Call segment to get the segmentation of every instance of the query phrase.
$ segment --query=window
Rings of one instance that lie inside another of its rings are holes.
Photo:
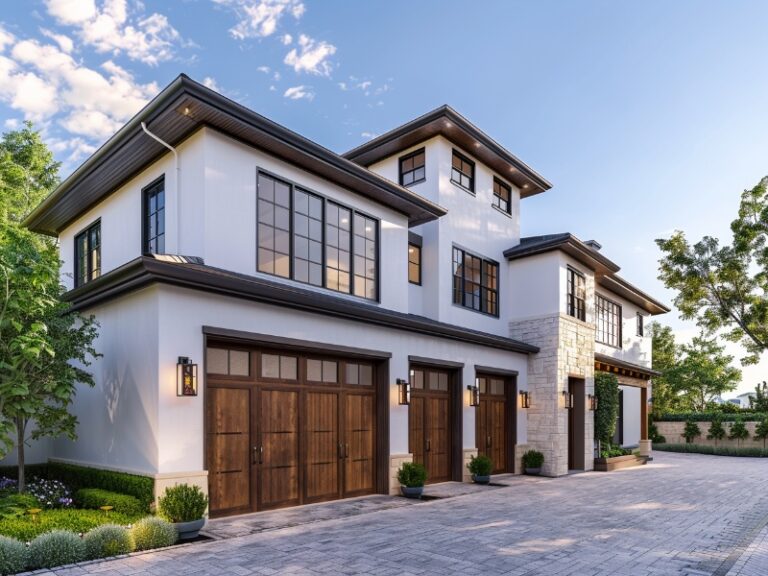
[[[296,357],[271,354],[261,354],[261,377],[265,378],[287,380],[296,380],[298,372],[298,361]]]
[[[453,273],[454,277],[453,290],[453,303],[492,315],[498,316],[498,263],[473,255],[459,248],[453,247]]]
[[[378,244],[379,224],[377,220],[268,174],[259,172],[257,188],[258,208],[258,236],[257,271],[263,272],[373,300],[378,299]]]
[[[143,253],[148,254],[161,254],[165,252],[165,228],[164,223],[165,209],[164,178],[144,189],[143,194]]]
[[[234,376],[250,376],[250,353],[247,351],[222,349],[220,348],[208,348],[206,358],[206,372],[209,374],[214,374]]]
[[[642,314],[638,312],[636,316],[636,322],[637,336],[642,337],[644,336],[644,318]]]
[[[454,150],[453,153],[452,162],[451,181],[471,192],[474,193],[474,163],[461,154]]]
[[[406,186],[425,181],[425,149],[423,148],[400,158],[399,162],[400,168],[400,184]]]
[[[346,375],[345,383],[351,385],[371,386],[373,383],[373,370],[372,366],[368,364],[346,363],[345,369]]]
[[[583,321],[585,320],[585,300],[586,296],[585,279],[584,275],[569,266],[567,269],[567,314]]]
[[[290,188],[288,184],[265,174],[258,173],[258,271],[290,278]]]
[[[600,343],[615,347],[620,348],[622,339],[621,330],[621,321],[622,315],[621,306],[599,295],[596,295],[596,341]]]
[[[98,221],[75,237],[75,283],[76,287],[84,284],[99,277],[101,269],[101,244],[100,221]]]
[[[408,248],[408,281],[414,284],[421,285],[421,247],[415,244],[409,243]]]
[[[338,364],[334,361],[325,360],[307,359],[307,380],[312,382],[335,383],[338,381]]]
[[[511,188],[507,185],[498,179],[494,177],[493,188],[493,205],[500,210],[508,214],[511,214]]]

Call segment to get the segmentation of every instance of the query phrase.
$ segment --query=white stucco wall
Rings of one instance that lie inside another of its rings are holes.
[[[641,438],[641,389],[636,387],[620,385],[619,387],[623,394],[623,446],[637,446]]]
[[[622,314],[622,348],[617,348],[596,342],[595,349],[596,353],[600,353],[624,361],[643,366],[650,367],[652,358],[652,339],[648,336],[637,336],[636,313],[641,312],[644,316],[644,331],[652,320],[651,316],[636,305],[617,295],[606,290],[600,286],[596,286],[596,292],[621,306]]]
[[[554,251],[522,259],[512,261],[508,263],[508,290],[504,292],[504,297],[508,307],[511,321],[518,321],[550,315],[556,312],[561,306],[562,291],[560,287],[561,281],[561,260],[558,252]]]

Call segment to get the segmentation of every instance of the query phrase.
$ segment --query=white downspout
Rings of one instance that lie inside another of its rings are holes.
[[[176,174],[174,185],[174,197],[176,204],[176,218],[177,222],[176,237],[176,248],[175,252],[178,254],[181,253],[180,246],[181,216],[180,196],[179,192],[180,188],[180,170],[178,153],[176,149],[153,133],[149,131],[145,123],[142,120],[141,125],[144,132],[150,137],[168,149],[173,153],[174,157],[175,174]]]

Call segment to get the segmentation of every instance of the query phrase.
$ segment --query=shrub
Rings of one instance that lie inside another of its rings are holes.
[[[766,415],[757,425],[755,429],[754,436],[755,440],[762,440],[764,450],[766,447],[766,439],[768,439],[768,415]]]
[[[523,454],[522,459],[523,468],[527,469],[530,468],[540,468],[543,464],[544,460],[544,456],[541,452],[534,450],[528,450]]]
[[[57,529],[63,529],[78,533],[85,533],[100,525],[109,523],[128,524],[135,520],[135,518],[112,512],[107,515],[103,512],[94,510],[60,509],[58,510],[44,510],[34,519],[28,513],[21,517],[0,519],[0,534],[28,542],[37,536],[46,532]]]
[[[711,424],[708,431],[707,438],[711,440],[714,439],[716,447],[718,441],[723,439],[726,435],[726,431],[722,423],[722,419],[719,415],[715,415],[712,420]]]
[[[626,449],[615,445],[607,444],[602,447],[600,454],[600,458],[609,458],[629,455],[634,452],[630,449]]]
[[[173,545],[178,540],[178,534],[174,526],[167,521],[156,517],[147,517],[138,521],[131,529],[131,533],[134,539],[136,550],[146,550],[165,547]]]
[[[768,450],[757,448],[739,448],[690,444],[660,444],[654,446],[654,450],[663,451],[685,453],[693,453],[722,456],[745,457],[768,457]]]
[[[39,463],[37,464],[29,464],[25,465],[26,478],[38,477],[43,478],[48,478],[48,463]],[[14,480],[18,480],[18,466],[0,466],[0,476],[6,477]]]
[[[670,414],[664,414],[657,418],[656,421],[681,422],[692,420],[698,422],[711,422],[715,416],[720,416],[723,422],[730,422],[734,421],[738,418],[742,418],[746,421],[760,421],[763,417],[768,416],[768,413],[747,409],[740,409],[737,414],[726,414],[713,412],[709,411],[705,412],[690,412]]]
[[[85,488],[98,488],[114,492],[133,496],[139,500],[144,506],[143,512],[148,512],[151,504],[154,500],[154,479],[147,477],[102,469],[52,462],[48,466],[48,477],[59,479],[76,491]]]
[[[492,469],[493,467],[491,459],[485,455],[478,455],[477,457],[473,456],[467,466],[470,473],[477,476],[487,476],[491,475]]]
[[[72,507],[73,502],[70,490],[64,483],[57,480],[49,480],[38,478],[34,478],[27,484],[26,491],[37,499],[42,507],[48,509]]]
[[[427,479],[427,473],[426,469],[422,464],[413,462],[404,462],[398,471],[397,478],[401,485],[408,487],[423,487]]]
[[[81,508],[94,509],[99,509],[103,506],[112,506],[115,512],[122,513],[131,516],[139,516],[146,513],[146,509],[138,499],[132,496],[113,492],[96,488],[85,488],[77,491],[75,495],[75,500]]]
[[[595,391],[598,401],[597,409],[594,414],[595,438],[603,443],[609,444],[614,436],[618,414],[619,400],[619,389],[617,377],[613,374],[602,372],[596,372],[594,379]]]
[[[0,519],[5,518],[12,518],[24,515],[29,508],[36,508],[40,505],[37,499],[33,495],[25,494],[12,493],[5,496],[0,496]]]
[[[654,444],[659,443],[666,443],[666,438],[662,435],[659,434],[658,429],[655,423],[651,422],[649,425],[648,432],[649,438]]]
[[[208,497],[204,495],[199,487],[186,484],[181,484],[168,488],[165,493],[158,501],[158,510],[161,516],[174,523],[193,521],[202,518],[208,505]]]
[[[88,532],[83,539],[85,545],[86,555],[87,559],[96,559],[130,553],[135,549],[134,541],[130,532],[124,527],[113,524],[105,524]]]
[[[22,543],[11,538],[0,536],[0,574],[5,575],[14,574],[25,570],[27,563],[27,547]]]
[[[30,543],[28,552],[29,568],[49,568],[79,562],[85,560],[85,545],[82,539],[75,533],[65,530],[55,530],[38,536]]]
[[[0,494],[15,491],[17,487],[17,480],[4,476],[0,476]]]
[[[741,441],[749,437],[749,433],[744,423],[741,419],[738,419],[731,424],[730,428],[729,439],[737,439],[737,447],[741,447],[740,446]]]
[[[692,443],[695,438],[701,435],[701,431],[697,423],[692,420],[687,420],[684,427],[683,436],[688,444]]]

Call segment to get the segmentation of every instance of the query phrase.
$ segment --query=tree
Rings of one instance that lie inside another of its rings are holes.
[[[744,423],[741,418],[736,418],[736,420],[731,424],[730,428],[729,439],[737,439],[737,447],[740,446],[741,441],[749,437],[749,433]]]
[[[765,451],[766,445],[766,439],[768,439],[768,415],[764,415],[762,419],[757,425],[754,434],[754,438],[757,440],[763,440],[763,448]]]
[[[764,412],[768,413],[768,384],[764,381],[756,385],[754,396],[750,396],[750,407],[760,412]]]
[[[617,376],[606,372],[596,372],[594,377],[595,383],[595,392],[598,402],[594,417],[595,433],[595,439],[604,444],[610,444],[615,433],[616,423],[618,415],[619,397],[619,389]]]
[[[668,371],[665,376],[671,388],[675,390],[679,396],[679,401],[687,408],[694,411],[705,411],[707,403],[713,401],[724,393],[735,389],[740,381],[741,377],[741,371],[731,366],[732,356],[724,354],[724,346],[720,346],[714,338],[706,338],[703,333],[693,339],[691,343],[680,346],[680,359],[675,366]]]
[[[722,417],[717,413],[713,418],[707,434],[707,439],[715,440],[715,445],[717,446],[718,441],[723,439],[726,435],[726,431],[724,427],[723,428]]]
[[[662,374],[653,379],[652,417],[657,418],[664,414],[682,410],[679,392],[675,387],[675,383],[669,380],[668,375],[677,364],[679,354],[673,331],[669,326],[662,325],[657,322],[652,322],[647,327],[647,332],[652,340],[652,368]]]
[[[731,224],[733,235],[732,244],[721,246],[718,239],[706,236],[693,245],[689,244],[683,232],[677,231],[668,239],[657,239],[656,243],[662,251],[659,279],[669,288],[677,292],[674,302],[683,319],[695,319],[700,327],[710,335],[721,331],[727,340],[741,343],[748,354],[740,360],[745,364],[757,363],[761,354],[768,346],[768,243],[768,176],[753,188],[742,193],[738,216]]]
[[[694,420],[688,419],[685,424],[683,435],[685,439],[687,444],[693,443],[695,438],[701,435],[701,431],[698,425]]]

